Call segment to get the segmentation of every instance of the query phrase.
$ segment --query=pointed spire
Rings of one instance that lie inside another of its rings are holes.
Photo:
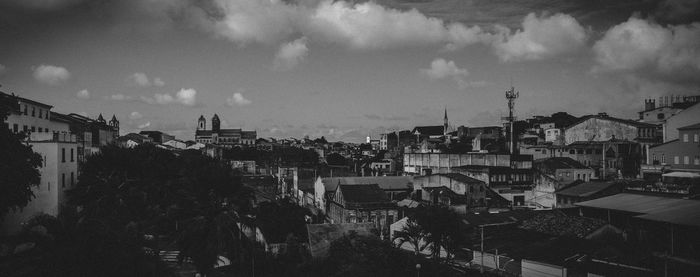
[[[113,116],[111,120],[112,121],[117,121],[115,114],[113,114]]]

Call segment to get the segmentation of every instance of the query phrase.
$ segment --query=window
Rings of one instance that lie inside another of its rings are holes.
[[[665,118],[665,114],[661,113],[657,114],[657,119],[658,119],[660,120]]]
[[[693,137],[693,142],[698,143],[696,142],[700,142],[700,135],[698,134],[694,134]]]
[[[62,148],[62,162],[66,162],[66,153],[65,148]]]
[[[26,115],[28,115],[28,106],[26,105],[24,105],[24,110],[23,114]]]
[[[602,149],[596,149],[595,153],[599,155],[603,154],[602,153]]]
[[[34,117],[36,116],[35,109],[33,106],[32,109],[31,116]]]
[[[74,183],[74,172],[71,172],[71,177],[70,186],[73,187]]]
[[[674,156],[674,164],[680,164],[680,161],[679,156]]]
[[[35,132],[36,130],[34,126],[31,126],[31,132]]]
[[[39,109],[39,118],[43,118],[43,110],[41,109]]]
[[[700,165],[700,156],[695,156],[694,159],[694,165]]]
[[[18,132],[18,124],[13,124],[13,132],[16,133]]]
[[[684,156],[684,163],[685,165],[689,165],[690,163],[689,156]]]
[[[74,162],[74,150],[72,147],[70,150],[70,161],[73,162]]]
[[[65,188],[65,173],[62,173],[62,188]]]
[[[577,152],[577,154],[584,154],[584,150],[582,149],[578,149]]]
[[[570,149],[572,150],[569,150],[569,154],[575,154],[576,153],[574,149]]]
[[[586,149],[586,154],[593,154],[593,149]]]
[[[661,158],[661,163],[664,164],[666,163],[665,158],[665,154],[662,153]]]
[[[687,133],[685,134],[683,134],[683,142],[687,142],[689,141],[689,137]]]

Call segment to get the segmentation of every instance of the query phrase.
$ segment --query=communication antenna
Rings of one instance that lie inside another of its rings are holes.
[[[505,96],[508,102],[509,116],[502,119],[507,121],[509,124],[510,133],[509,148],[511,154],[515,154],[514,130],[514,122],[516,119],[513,114],[514,114],[514,109],[515,101],[519,96],[519,91],[515,91],[514,87],[512,85],[512,77],[511,80],[511,86],[510,90],[505,91]]]

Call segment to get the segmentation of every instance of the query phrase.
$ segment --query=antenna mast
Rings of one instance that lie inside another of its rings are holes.
[[[514,112],[515,99],[519,98],[519,91],[515,91],[514,86],[513,88],[512,84],[510,90],[505,91],[505,96],[508,101],[509,116],[503,119],[509,123],[510,135],[509,146],[510,154],[515,154],[514,130],[514,122],[516,119],[513,114]]]

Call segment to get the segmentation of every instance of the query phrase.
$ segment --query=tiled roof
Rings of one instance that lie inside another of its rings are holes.
[[[470,183],[483,183],[483,181],[458,173],[443,173],[441,174],[437,174],[422,176],[417,176],[414,178],[426,178],[432,176],[443,176],[454,180],[460,182],[469,184]]]
[[[569,126],[565,129],[573,128],[571,127],[575,126],[592,118],[594,118],[602,120],[607,120],[625,124],[630,125],[637,127],[657,128],[657,125],[653,124],[636,121],[632,120],[617,118],[609,116],[593,115],[588,115],[586,116],[582,116],[580,120]]]
[[[378,184],[368,184],[366,185],[340,185],[339,188],[341,192],[346,203],[348,202],[357,203],[373,203],[388,202],[389,200],[383,190],[379,188]]]
[[[367,177],[343,177],[321,178],[326,191],[335,191],[338,185],[350,185],[373,184],[378,184],[381,189],[386,190],[407,190],[412,189],[413,179],[411,176],[371,176]]]
[[[664,222],[681,225],[692,226],[700,226],[700,201],[659,196],[629,193],[618,194],[593,200],[577,203],[575,204],[578,206],[612,210],[641,214],[635,217],[643,219],[660,222]]]
[[[444,130],[444,126],[418,126],[413,129],[412,133],[415,133],[416,131],[422,135],[443,135]]]
[[[557,195],[561,195],[581,197],[587,197],[604,190],[620,184],[613,182],[586,182],[580,184],[568,187],[556,192]]]
[[[536,165],[540,165],[550,169],[586,169],[590,168],[585,166],[579,162],[568,157],[550,157],[552,158],[547,158],[535,160],[534,162]]]

